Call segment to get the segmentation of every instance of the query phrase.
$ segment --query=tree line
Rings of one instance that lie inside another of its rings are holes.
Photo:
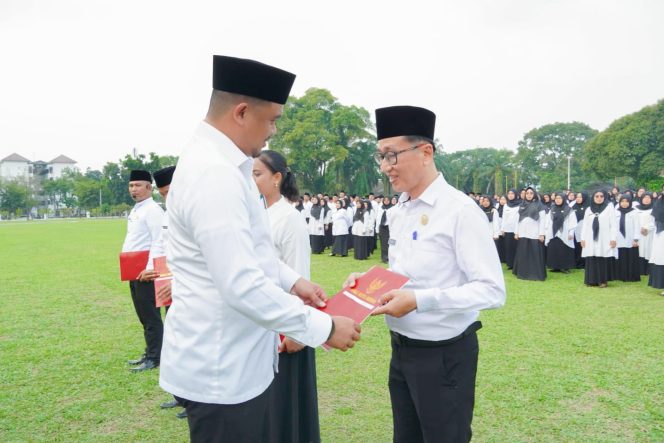
[[[514,148],[479,147],[447,153],[437,141],[435,162],[449,183],[463,191],[490,194],[503,194],[509,189],[533,185],[546,192],[567,189],[568,175],[573,190],[587,189],[600,185],[626,187],[644,186],[651,190],[660,189],[664,181],[664,99],[655,104],[615,120],[606,130],[600,132],[581,122],[558,122],[544,125],[527,132]],[[389,182],[381,179],[379,168],[371,158],[376,145],[375,129],[369,111],[361,107],[344,105],[326,89],[311,88],[301,97],[290,97],[278,125],[278,132],[268,146],[285,155],[302,191],[335,193],[342,189],[348,193],[366,195],[370,190],[390,194]],[[93,215],[119,215],[128,210],[132,203],[127,190],[130,169],[143,169],[153,172],[163,167],[176,164],[177,156],[160,156],[152,152],[147,155],[128,155],[116,162],[107,162],[101,170],[67,171],[58,179],[50,180],[34,177],[0,182],[0,214],[4,218],[29,214],[36,215],[74,216],[89,212]]]

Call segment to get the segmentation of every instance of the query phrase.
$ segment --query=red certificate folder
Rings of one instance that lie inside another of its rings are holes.
[[[155,271],[159,274],[158,278],[154,280],[155,296],[159,292],[160,288],[166,286],[170,286],[172,281],[173,276],[168,267],[165,255],[160,257],[155,257],[153,260],[153,266]],[[162,303],[156,297],[156,307],[170,306],[172,302],[171,298],[167,301]]]
[[[378,305],[380,297],[391,290],[402,288],[409,280],[407,277],[387,270],[378,266],[374,266],[359,279],[357,280],[355,288],[345,287],[326,303],[326,306],[319,309],[331,316],[345,316],[351,318],[360,324],[365,320]]]
[[[126,281],[137,280],[139,275],[146,267],[148,261],[149,251],[141,251],[123,252],[119,254],[120,264],[121,280]]]

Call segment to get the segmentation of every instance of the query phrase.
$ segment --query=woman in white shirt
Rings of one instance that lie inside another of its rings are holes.
[[[622,195],[616,210],[616,221],[618,226],[617,239],[618,256],[615,265],[615,279],[623,281],[640,281],[639,244],[641,238],[638,212],[632,207],[632,198],[628,195]]]
[[[607,282],[612,279],[612,271],[613,261],[617,255],[616,244],[616,234],[617,230],[614,206],[604,191],[595,191],[592,196],[589,206],[586,210],[581,238],[582,255],[585,259],[585,284],[591,286],[607,287]]]
[[[365,200],[363,204],[365,210],[364,217],[364,224],[365,228],[364,235],[367,239],[367,249],[369,256],[375,251],[376,247],[376,237],[375,233],[376,217],[376,213],[374,209],[371,201]]]
[[[564,273],[569,273],[570,269],[574,268],[576,263],[574,253],[574,232],[577,222],[575,213],[566,202],[562,193],[555,193],[551,209],[547,215],[548,218],[546,240],[547,250],[547,266],[553,271],[560,271]]]
[[[654,224],[654,219],[652,215],[652,195],[648,193],[644,193],[641,197],[639,206],[636,208],[639,220],[641,239],[639,242],[639,250],[640,272],[641,275],[648,275],[648,265],[652,252],[652,246],[653,242],[655,225]]]
[[[545,208],[539,200],[534,188],[528,187],[525,192],[525,196],[524,200],[519,208],[519,219],[515,236],[515,240],[517,240],[517,248],[514,261],[514,266],[512,271],[519,279],[532,280],[538,280],[542,281],[546,279],[545,254],[544,243],[546,222],[545,213]]]
[[[367,239],[364,233],[365,233],[364,215],[366,211],[366,207],[362,202],[358,203],[353,217],[352,232],[354,244],[354,258],[358,260],[365,260],[369,257]]]
[[[498,241],[500,233],[500,218],[498,214],[498,210],[494,206],[492,199],[487,195],[483,195],[480,200],[480,207],[485,214],[487,218],[487,222],[495,244],[498,253],[499,249]]]
[[[348,255],[348,231],[351,224],[351,220],[345,207],[346,200],[340,199],[335,203],[336,209],[332,214],[332,233],[334,241],[330,256],[338,255],[344,257]]]
[[[648,285],[654,288],[660,289],[664,289],[664,195],[660,195],[658,199],[653,203],[652,213],[654,224],[653,240],[652,251],[649,264],[649,280]],[[664,291],[659,294],[664,296]]]
[[[585,192],[580,192],[576,195],[576,199],[572,208],[575,213],[577,224],[574,232],[575,260],[577,269],[581,269],[585,267],[585,260],[582,256],[581,240],[581,236],[584,220],[586,210],[589,204],[588,194]]]
[[[503,210],[501,229],[501,234],[503,238],[505,261],[508,269],[511,270],[514,265],[514,259],[516,251],[517,243],[515,239],[515,235],[519,219],[519,208],[522,201],[515,189],[510,189],[507,194],[507,202]]]
[[[269,435],[277,441],[320,441],[314,348],[306,347],[286,337],[279,346],[279,371],[275,376],[269,395],[268,422]],[[275,250],[280,259],[306,279],[310,279],[310,250],[306,224],[300,213],[288,201],[297,200],[299,195],[295,179],[288,167],[285,158],[275,151],[264,150],[254,161],[253,176],[258,188],[266,203]]]
[[[310,237],[312,253],[321,254],[325,248],[325,227],[327,214],[329,209],[323,200],[319,200],[317,196],[312,196],[311,200],[312,204],[311,213],[309,221],[308,230]]]

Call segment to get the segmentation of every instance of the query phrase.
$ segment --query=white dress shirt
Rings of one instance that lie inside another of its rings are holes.
[[[495,245],[485,215],[473,200],[451,186],[440,175],[417,199],[411,200],[407,193],[402,193],[398,204],[390,210],[390,234],[389,261],[393,271],[407,276],[410,280],[404,288],[414,290],[418,309],[400,318],[385,315],[387,324],[391,330],[411,338],[434,341],[447,339],[457,336],[478,318],[480,310],[498,308],[504,304],[506,295],[503,274]]]
[[[519,215],[518,210],[519,210],[519,206],[510,207],[510,206],[506,204],[503,209],[503,214],[501,222],[501,231],[508,233],[514,233],[516,232],[519,219]]]
[[[233,404],[245,402],[263,393],[271,383],[278,363],[276,330],[304,344],[315,347],[326,341],[331,328],[331,317],[303,304],[300,299],[287,293],[300,276],[276,257],[269,227],[268,217],[252,176],[253,160],[242,153],[229,138],[206,122],[202,122],[180,157],[168,194],[169,226],[169,241],[166,247],[168,263],[174,275],[172,287],[172,305],[166,318],[160,370],[160,385],[164,390],[182,398],[204,403]]]
[[[655,226],[654,217],[651,215],[652,209],[637,209],[639,217],[639,221],[640,229],[646,229],[648,233],[644,236],[642,233],[642,239],[639,243],[639,256],[649,261],[651,255]]]
[[[152,245],[149,255],[148,263],[145,269],[154,269],[154,258],[159,257],[165,256],[166,252],[165,249],[165,245],[168,239],[168,212],[164,211],[162,218],[161,229],[158,236],[156,241]]]
[[[614,206],[609,202],[602,212],[596,216],[590,207],[587,208],[584,216],[583,231],[582,229],[581,241],[585,241],[586,247],[582,249],[582,257],[613,257],[617,258],[618,254],[617,248],[610,248],[610,241],[616,241],[618,228],[615,216],[615,211]],[[593,221],[597,216],[599,223],[599,234],[596,242],[593,238],[593,228],[592,230]]]
[[[544,236],[546,232],[547,220],[548,215],[544,210],[539,211],[539,217],[537,221],[529,217],[525,217],[521,220],[518,221],[516,234],[520,237],[531,239],[539,239],[539,236]]]
[[[310,264],[311,254],[310,241],[307,229],[307,224],[301,216],[299,212],[291,206],[283,196],[280,199],[267,209],[272,237],[275,252],[278,258],[296,272],[306,279],[310,279]]]
[[[553,234],[553,215],[551,211],[546,215],[548,221],[546,224],[546,238],[545,243],[548,247],[550,241],[557,237],[568,247],[574,249],[574,235],[577,224],[576,213],[571,209],[564,221],[561,230]]]
[[[625,215],[625,235],[623,236],[619,229],[621,213],[618,207],[615,211],[616,215],[616,221],[617,229],[616,236],[617,248],[631,248],[633,245],[633,241],[640,241],[642,237],[640,231],[640,227],[638,211],[634,209]]]
[[[348,231],[350,227],[350,219],[347,211],[343,207],[342,209],[337,210],[332,213],[332,235],[335,236],[344,235],[348,235]]]
[[[150,197],[134,205],[128,216],[127,232],[121,252],[144,251],[149,251],[153,243],[157,241],[162,227],[163,209]]]

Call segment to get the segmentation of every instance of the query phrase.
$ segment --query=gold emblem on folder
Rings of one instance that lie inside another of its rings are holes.
[[[427,225],[429,221],[429,219],[428,215],[424,214],[421,217],[421,224],[423,225]]]

